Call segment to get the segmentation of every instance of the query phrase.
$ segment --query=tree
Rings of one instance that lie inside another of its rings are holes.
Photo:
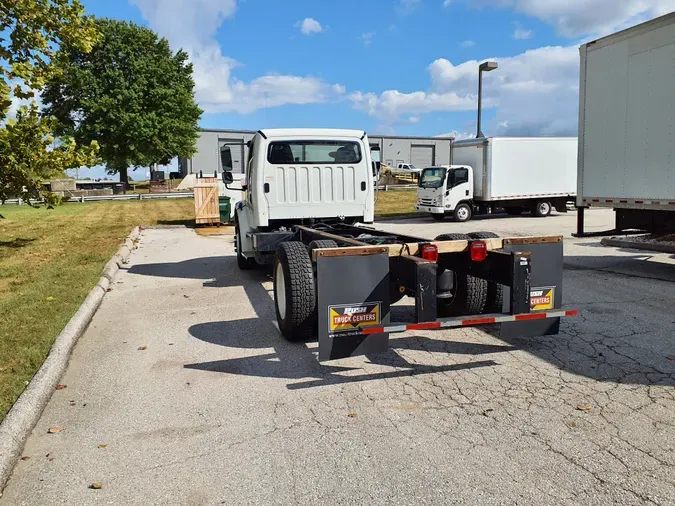
[[[185,52],[179,49],[174,55],[166,39],[160,38],[150,29],[127,22],[101,18],[95,23],[102,36],[89,53],[76,46],[65,43],[55,57],[55,63],[61,71],[48,81],[42,96],[46,114],[55,116],[61,123],[58,133],[73,136],[78,143],[97,141],[100,147],[100,155],[111,174],[116,172],[120,173],[120,181],[128,182],[128,167],[148,167],[155,163],[166,165],[175,157],[191,156],[195,152],[199,121],[202,112],[195,102],[192,67]]]
[[[52,62],[55,47],[66,44],[72,47],[78,47],[83,54],[89,51],[97,39],[98,34],[92,19],[84,16],[84,10],[78,0],[0,0],[0,202],[17,195],[27,200],[42,192],[42,180],[81,164],[90,165],[95,162],[96,143],[80,148],[66,137],[55,142],[51,134],[56,123],[50,118],[40,116],[37,106],[32,100],[37,90],[41,89],[46,81],[53,77],[56,69]],[[14,118],[7,118],[13,102],[26,101],[16,112]]]

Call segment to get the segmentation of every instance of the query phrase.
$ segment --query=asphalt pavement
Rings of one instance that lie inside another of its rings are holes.
[[[200,236],[190,229],[148,229],[73,353],[68,370],[31,437],[2,497],[0,505],[86,504],[287,505],[344,504],[395,505],[602,505],[675,504],[675,283],[675,261],[670,255],[629,251],[600,246],[598,239],[571,239],[575,214],[544,219],[500,217],[460,224],[410,220],[384,223],[379,226],[432,238],[447,231],[491,230],[504,235],[565,234],[564,305],[581,309],[580,317],[564,321],[559,336],[502,341],[490,327],[395,334],[389,353],[318,364],[315,343],[290,344],[276,330],[270,278],[265,271],[239,272],[230,236]],[[588,213],[598,228],[611,228],[611,213]]]

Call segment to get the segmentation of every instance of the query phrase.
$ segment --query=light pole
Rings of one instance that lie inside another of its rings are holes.
[[[492,71],[498,68],[497,62],[484,62],[479,65],[478,92],[478,106],[477,129],[477,138],[484,137],[484,136],[481,130],[482,110],[482,73]]]

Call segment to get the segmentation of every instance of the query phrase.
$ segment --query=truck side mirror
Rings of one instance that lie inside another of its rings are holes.
[[[222,174],[222,179],[223,181],[226,185],[232,183],[233,181],[233,176],[231,171],[223,171]]]

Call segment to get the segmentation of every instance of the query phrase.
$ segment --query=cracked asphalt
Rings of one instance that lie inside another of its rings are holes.
[[[559,336],[502,341],[491,327],[397,334],[388,353],[317,364],[315,343],[292,344],[283,340],[275,327],[270,278],[265,272],[241,273],[236,267],[231,236],[203,237],[188,229],[145,230],[138,246],[73,353],[69,368],[30,438],[15,471],[0,501],[0,505],[68,504],[305,505],[323,504],[414,505],[610,505],[675,504],[675,283],[675,260],[668,255],[599,247],[599,239],[569,239],[575,215],[544,219],[498,218],[462,224],[431,224],[421,220],[383,224],[429,237],[451,230],[492,230],[504,235],[565,233],[564,305],[581,309],[581,316],[563,321]],[[611,215],[588,213],[599,226],[611,227]],[[91,482],[103,482],[102,490],[89,489]],[[64,429],[55,435],[46,433],[54,425]]]

